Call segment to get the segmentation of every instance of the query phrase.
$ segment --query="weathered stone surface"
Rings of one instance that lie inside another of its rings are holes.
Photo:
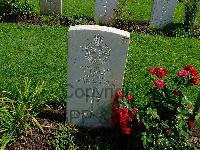
[[[162,28],[171,23],[173,19],[173,16],[177,1],[178,0],[154,0],[153,8],[152,11],[152,15],[150,23],[151,26],[158,28]]]
[[[111,127],[111,111],[112,96],[117,89],[121,89],[125,67],[126,60],[128,47],[130,38],[130,33],[125,31],[109,27],[94,25],[81,25],[70,27],[68,34],[68,85],[67,116],[67,120],[69,123],[73,123],[79,126],[88,127]]]
[[[95,16],[94,20],[103,24],[107,24],[111,23],[115,20],[116,16],[115,14],[116,14],[115,12],[117,8],[118,4],[118,0],[96,0]]]
[[[62,15],[62,0],[40,0],[40,11],[41,15]]]

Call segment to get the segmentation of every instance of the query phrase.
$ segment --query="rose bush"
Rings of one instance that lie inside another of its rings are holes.
[[[187,90],[192,87],[193,88],[197,88],[199,81],[199,77],[198,72],[196,68],[192,66],[186,66],[181,70],[177,71],[177,72],[172,78],[168,77],[168,71],[161,67],[157,68],[149,68],[148,70],[149,74],[148,77],[151,82],[148,83],[151,87],[145,95],[141,105],[136,105],[135,101],[131,95],[125,96],[120,90],[117,94],[113,102],[113,114],[112,119],[114,124],[119,127],[124,134],[129,135],[133,132],[138,132],[134,129],[140,130],[139,134],[143,143],[143,147],[146,149],[183,149],[186,147],[190,147],[189,137],[191,136],[191,130],[194,126],[193,107],[192,102],[188,99]],[[136,129],[137,124],[141,124]]]
[[[133,97],[130,95],[124,96],[122,92],[123,91],[118,91],[114,99],[113,100],[113,106],[112,108],[113,112],[112,119],[112,123],[114,124],[121,129],[122,133],[126,135],[130,135],[131,134],[132,126],[132,121],[136,119],[136,114],[137,116],[138,109],[135,104],[134,101]]]
[[[151,88],[146,95],[148,100],[146,104],[140,113],[140,118],[145,127],[145,131],[142,134],[142,139],[144,148],[149,149],[182,149],[185,147],[190,146],[189,138],[190,136],[190,129],[194,127],[194,119],[190,117],[192,116],[193,106],[191,101],[187,97],[184,92],[184,89],[190,88],[188,87],[198,85],[199,81],[198,72],[196,68],[191,66],[185,66],[183,70],[179,70],[176,75],[172,78],[167,78],[168,71],[163,69],[162,67],[156,68],[149,68],[148,70],[150,75],[150,79],[153,83]]]

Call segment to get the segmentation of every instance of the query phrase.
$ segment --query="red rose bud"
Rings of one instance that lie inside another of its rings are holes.
[[[152,75],[156,73],[156,69],[154,68],[149,68],[148,70],[151,75],[152,73]]]
[[[170,136],[171,132],[172,131],[168,128],[166,128],[165,130],[165,134],[168,138]]]
[[[193,129],[194,127],[194,120],[190,119],[188,121],[188,125],[189,129]]]
[[[162,80],[154,80],[154,82],[155,86],[159,89],[162,89],[164,86],[164,81]]]
[[[180,77],[184,77],[188,75],[188,71],[186,70],[182,70],[178,71],[178,76]]]
[[[116,96],[115,98],[112,98],[112,101],[116,101],[117,100]]]
[[[119,98],[122,98],[123,94],[121,90],[120,89],[117,93],[117,97]]]
[[[133,97],[130,95],[128,95],[127,98],[129,101],[133,101]]]
[[[177,91],[175,89],[174,93],[174,96],[181,96],[182,95],[181,91]]]
[[[161,67],[159,68],[157,68],[156,71],[156,76],[159,78],[163,78],[164,77],[169,73]]]
[[[128,135],[130,135],[131,131],[131,128],[126,126],[123,126],[122,129],[123,134]]]
[[[132,121],[132,120],[134,116],[135,115],[131,112],[130,112],[127,118],[127,121]]]
[[[137,107],[136,109],[135,107],[132,111],[133,114],[136,115],[138,111]]]

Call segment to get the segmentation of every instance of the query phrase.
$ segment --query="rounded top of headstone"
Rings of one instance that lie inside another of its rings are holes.
[[[111,27],[104,26],[94,25],[75,25],[77,26],[72,26],[69,28],[69,32],[71,31],[78,30],[76,31],[81,30],[87,30],[91,31],[94,30],[92,31],[96,30],[97,31],[108,32],[121,35],[122,36],[128,38],[130,38],[130,33],[126,31],[118,29]]]

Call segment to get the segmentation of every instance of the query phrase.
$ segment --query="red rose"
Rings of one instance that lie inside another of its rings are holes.
[[[128,120],[129,116],[129,112],[128,108],[124,107],[123,108],[119,110],[119,114],[120,124],[126,124]]]
[[[151,73],[149,74],[153,74],[152,75],[156,73],[156,69],[154,68],[150,68],[147,70]]]
[[[119,98],[122,98],[123,94],[121,90],[120,89],[117,93],[117,97]]]
[[[113,111],[114,111],[118,110],[119,104],[118,103],[114,103],[114,105],[112,107]]]
[[[162,80],[154,80],[154,82],[155,86],[159,89],[162,89],[164,86],[164,81]]]
[[[161,67],[160,68],[156,68],[156,75],[158,78],[162,78],[166,76],[168,73],[168,72]]]
[[[188,121],[188,125],[189,129],[193,129],[194,127],[194,120],[190,119]]]
[[[198,85],[199,81],[199,80],[198,76],[194,76],[192,79],[192,82],[194,85]]]
[[[187,69],[192,76],[192,83],[196,85],[199,83],[198,72],[196,68],[191,66],[186,66],[184,67],[186,71]]]
[[[130,95],[128,95],[127,98],[129,101],[132,101],[133,99],[134,98]]]
[[[123,134],[128,135],[130,135],[131,131],[131,128],[127,126],[123,126],[125,127],[122,127],[122,130]]]
[[[184,77],[188,75],[188,71],[186,70],[182,70],[178,71],[178,76],[180,77]]]

